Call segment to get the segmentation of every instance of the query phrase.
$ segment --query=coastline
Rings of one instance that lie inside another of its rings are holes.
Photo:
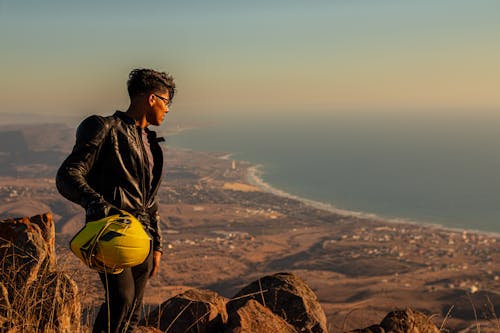
[[[248,165],[246,171],[245,180],[251,185],[255,186],[264,192],[271,193],[278,196],[296,200],[313,208],[326,211],[346,217],[351,217],[369,219],[376,222],[391,224],[405,224],[413,226],[420,226],[453,232],[466,233],[472,233],[500,238],[500,232],[496,231],[490,231],[457,227],[446,226],[440,223],[401,217],[384,217],[373,213],[343,209],[336,207],[332,204],[310,199],[289,193],[272,185],[264,180],[262,176],[265,172],[265,166],[262,164],[256,164],[252,162],[235,158],[233,153],[225,151],[216,152],[214,151],[204,151],[207,153],[213,153],[217,155],[219,159],[226,160],[235,159]],[[185,130],[190,130],[197,127],[187,127],[176,133],[169,134],[174,136]],[[194,149],[173,145],[177,149],[196,151]]]
[[[347,210],[338,208],[330,204],[301,197],[277,188],[265,181],[262,176],[265,173],[263,164],[256,164],[248,163],[251,165],[247,168],[246,179],[249,184],[257,187],[263,191],[279,196],[299,201],[311,207],[347,217],[352,217],[368,219],[378,222],[393,224],[405,224],[413,226],[420,226],[453,232],[478,234],[500,238],[500,232],[448,227],[441,224],[402,218],[393,218],[381,217],[373,213]],[[228,154],[221,157],[228,160],[231,154]]]

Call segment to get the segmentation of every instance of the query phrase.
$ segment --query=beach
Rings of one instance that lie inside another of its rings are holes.
[[[330,204],[312,200],[294,195],[274,187],[263,179],[262,175],[265,171],[263,165],[253,165],[249,167],[248,166],[246,179],[250,184],[256,186],[262,190],[271,193],[275,195],[297,200],[305,204],[318,209],[325,210],[332,213],[347,216],[370,219],[375,221],[379,221],[387,223],[422,225],[432,228],[444,229],[456,232],[469,232],[488,235],[495,237],[500,237],[500,233],[496,232],[491,232],[479,230],[447,227],[439,224],[402,218],[384,218],[372,213],[346,210],[338,208]],[[225,158],[232,155],[228,154]]]

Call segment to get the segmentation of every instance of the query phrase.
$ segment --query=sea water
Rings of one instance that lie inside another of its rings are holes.
[[[309,112],[305,110],[288,114],[282,112],[231,114],[212,118],[211,123],[167,138],[169,145],[197,150],[233,153],[233,159],[240,159],[263,165],[263,180],[275,187],[294,195],[329,204],[341,209],[374,214],[386,218],[399,218],[425,223],[434,223],[453,228],[500,232],[500,113],[461,111],[434,112]]]

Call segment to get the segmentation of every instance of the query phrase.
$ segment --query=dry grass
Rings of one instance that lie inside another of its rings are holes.
[[[1,291],[0,298],[0,332],[26,332],[35,333],[56,332],[59,326],[73,326],[78,332],[79,324],[74,324],[75,320],[79,321],[80,305],[76,293],[76,286],[63,270],[52,270],[48,258],[40,260],[34,257],[27,251],[4,239],[0,239],[1,243],[0,250],[0,265],[2,269],[0,273],[0,283]]]

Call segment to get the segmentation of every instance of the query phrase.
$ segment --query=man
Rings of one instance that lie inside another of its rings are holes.
[[[115,275],[99,273],[106,292],[106,300],[100,309],[95,322],[93,332],[132,332],[139,319],[143,295],[148,278],[154,276],[159,268],[162,249],[157,193],[162,178],[163,156],[159,143],[164,138],[157,138],[155,132],[148,129],[149,125],[159,126],[163,122],[175,93],[175,82],[169,74],[148,69],[136,69],[131,71],[127,85],[131,104],[125,112],[117,111],[111,116],[91,116],[84,120],[77,129],[75,146],[58,171],[56,178],[56,184],[59,191],[64,197],[84,207],[86,211],[86,222],[94,221],[113,214],[119,209],[126,211],[137,217],[152,237],[152,248],[145,262]]]

